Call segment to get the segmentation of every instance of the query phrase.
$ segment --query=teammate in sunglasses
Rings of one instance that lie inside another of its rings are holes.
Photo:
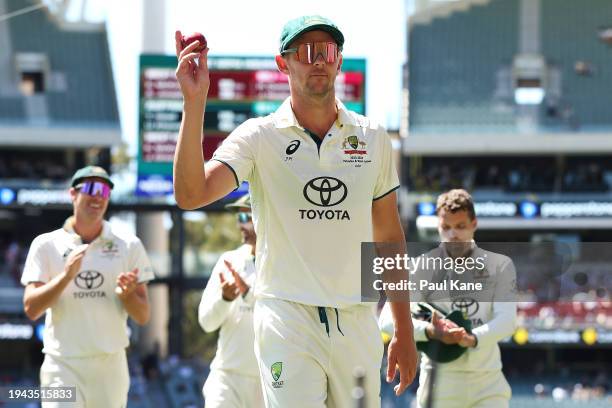
[[[103,218],[108,206],[113,183],[105,170],[96,166],[88,166],[77,171],[72,178],[70,193],[74,212],[61,229],[40,235],[32,242],[26,261],[21,281],[25,287],[24,298],[25,314],[34,321],[46,314],[43,341],[45,358],[40,370],[40,381],[42,387],[75,387],[76,407],[126,407],[129,384],[129,376],[125,350],[129,343],[126,323],[129,315],[140,326],[148,322],[150,313],[146,283],[153,278],[152,268],[142,243],[137,237],[118,232]],[[58,406],[51,402],[42,402],[42,408]]]
[[[263,408],[264,404],[257,363],[253,349],[254,338],[253,321],[253,313],[254,297],[252,288],[255,280],[255,263],[256,235],[252,221],[249,194],[226,206],[228,210],[235,211],[242,239],[242,246],[223,253],[212,270],[211,275],[203,292],[198,312],[199,322],[205,332],[219,331],[216,354],[211,364],[211,369],[203,388],[206,408]]]
[[[208,50],[196,53],[197,42],[183,48],[181,32],[176,31],[177,77],[184,98],[182,123],[174,160],[175,199],[182,209],[198,208],[222,198],[245,180],[249,182],[255,228],[258,239],[254,318],[255,348],[266,407],[352,407],[353,372],[358,366],[365,370],[365,404],[370,408],[380,407],[380,373],[383,345],[371,304],[364,304],[361,297],[360,260],[361,243],[374,241],[406,244],[398,213],[396,191],[399,181],[393,162],[390,138],[385,129],[363,116],[348,110],[335,94],[335,80],[342,67],[343,34],[333,22],[321,16],[303,16],[290,21],[282,28],[279,52],[275,59],[278,70],[289,77],[290,95],[274,113],[262,118],[250,119],[233,131],[216,151],[211,161],[204,163],[201,151],[204,112],[210,83],[207,62]],[[413,380],[416,369],[416,352],[408,302],[393,302],[391,309],[397,325],[389,348],[388,381],[395,377],[397,366],[401,377],[395,393],[401,394]]]

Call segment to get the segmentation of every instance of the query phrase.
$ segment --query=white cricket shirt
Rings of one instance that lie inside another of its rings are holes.
[[[123,272],[128,272],[135,268],[139,268],[139,282],[145,282],[154,278],[152,267],[141,241],[135,236],[116,232],[105,220],[101,235],[91,242],[82,261],[81,269],[74,279],[64,290],[55,304],[46,310],[43,353],[64,357],[84,357],[117,352],[126,348],[129,344],[127,329],[127,313],[115,292],[117,276]],[[67,223],[64,228],[40,235],[34,239],[28,253],[21,281],[24,286],[34,282],[46,283],[64,270],[65,262],[70,252],[83,242]]]
[[[223,274],[226,281],[233,282],[233,277],[225,265],[224,260],[228,260],[248,286],[253,287],[256,275],[254,258],[249,245],[244,245],[236,250],[225,252],[219,259],[214,268],[203,292],[198,314],[201,327],[208,332],[220,329],[216,354],[211,364],[211,369],[220,369],[254,377],[259,377],[258,367],[254,352],[253,308],[254,298],[252,288],[244,297],[239,296],[232,301],[225,301],[222,297],[219,274]]]
[[[249,181],[255,229],[258,236],[256,297],[276,298],[310,305],[332,307],[347,307],[361,303],[360,270],[360,244],[374,240],[371,213],[373,201],[383,197],[400,186],[393,160],[390,138],[384,128],[364,117],[348,110],[337,100],[338,118],[327,133],[319,148],[307,131],[299,125],[294,115],[288,97],[275,113],[262,118],[250,119],[233,131],[216,151],[213,158],[228,165],[235,173],[237,185],[244,180]]]
[[[516,302],[512,301],[516,283],[516,271],[512,260],[507,256],[479,249],[480,253],[486,260],[486,275],[482,278],[494,284],[486,286],[491,289],[476,293],[471,297],[463,297],[454,301],[439,301],[429,302],[445,313],[449,313],[454,310],[461,310],[466,318],[472,321],[472,332],[478,339],[477,347],[468,348],[466,352],[456,360],[438,365],[440,370],[457,371],[493,371],[502,369],[501,355],[498,342],[514,333],[516,326]],[[379,326],[383,332],[392,335],[394,331],[392,315],[388,302],[384,307],[379,318]],[[415,341],[429,341],[425,333],[428,322],[413,318],[414,334]],[[421,353],[421,369],[430,369],[433,364],[426,354]]]

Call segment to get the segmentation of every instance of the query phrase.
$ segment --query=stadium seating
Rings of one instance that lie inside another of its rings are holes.
[[[501,108],[494,98],[498,70],[504,65],[509,64],[517,50],[517,31],[518,1],[493,0],[484,5],[475,5],[465,11],[455,12],[446,17],[434,18],[430,24],[417,23],[412,25],[409,35],[410,47],[409,58],[410,121],[411,127],[430,128],[440,131],[448,130],[457,131],[457,127],[467,126],[471,128],[478,126],[488,127],[492,130],[510,129],[515,120],[513,110]]]
[[[612,19],[612,4],[607,0],[589,0],[587,8],[584,3],[571,0],[542,0],[542,51],[548,62],[559,69],[562,77],[562,105],[571,109],[574,119],[581,128],[598,127],[605,125],[612,125],[612,117],[610,108],[612,104],[612,73],[609,68],[612,64],[612,48],[598,39],[598,30],[611,25]],[[575,64],[582,60],[592,65],[592,75],[578,75],[575,70]],[[550,126],[559,125],[559,119],[547,116],[543,110],[543,122]]]
[[[15,120],[22,120],[25,116],[25,110],[24,101],[22,97],[0,97],[0,120],[8,121],[9,122]]]
[[[409,60],[410,126],[420,131],[455,132],[461,129],[499,131],[514,129],[516,121],[512,98],[509,93],[502,98],[494,95],[499,86],[496,79],[505,68],[509,70],[514,56],[518,53],[519,0],[492,0],[487,3],[433,18],[429,23],[419,22],[411,24],[409,35],[410,46]],[[599,29],[609,27],[612,20],[612,3],[606,0],[589,0],[588,5],[571,0],[542,0],[540,27],[541,50],[550,72],[558,72],[560,76],[560,95],[546,98],[540,109],[540,124],[548,131],[573,129],[586,131],[608,129],[612,123],[612,93],[603,91],[612,89],[612,73],[608,68],[612,63],[612,48],[598,38]],[[576,63],[586,63],[591,71],[581,75],[576,72]]]
[[[108,46],[105,30],[60,30],[46,11],[25,14],[7,21],[13,54],[26,53],[38,53],[46,56],[49,64],[49,72],[45,82],[44,100],[47,110],[50,124],[67,122],[117,126],[118,120],[118,113]],[[24,104],[25,97],[0,96],[0,121],[20,119],[27,119]],[[24,3],[35,3],[32,1],[6,0],[7,13],[24,8]]]

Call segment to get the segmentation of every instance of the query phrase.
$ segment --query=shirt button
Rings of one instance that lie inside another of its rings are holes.
[[[330,137],[332,136],[332,135],[331,133],[326,136]]]

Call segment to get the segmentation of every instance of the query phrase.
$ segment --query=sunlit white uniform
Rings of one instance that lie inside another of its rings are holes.
[[[461,310],[472,323],[472,332],[477,338],[477,346],[469,349],[456,360],[446,363],[439,363],[434,386],[434,406],[465,408],[471,407],[486,408],[507,407],[512,392],[502,373],[501,355],[498,342],[514,333],[516,321],[516,304],[513,300],[516,281],[516,272],[512,260],[506,256],[476,248],[473,257],[482,256],[486,259],[486,272],[479,272],[482,278],[471,278],[475,281],[486,281],[493,283],[485,286],[486,290],[476,293],[471,297],[463,297],[454,301],[431,301],[440,311],[446,314],[453,310]],[[423,407],[427,397],[427,390],[433,362],[425,354],[421,353],[419,388],[417,392],[418,407]],[[379,325],[382,331],[388,334],[393,334],[393,323],[389,305],[387,303],[380,314]],[[429,322],[412,318],[415,341],[428,341],[425,330]],[[447,256],[441,249],[435,249],[438,253],[430,256]],[[424,277],[417,272],[411,279],[418,279]]]
[[[78,404],[70,407],[94,407],[125,406],[129,384],[125,349],[129,344],[127,321],[128,315],[115,292],[117,275],[138,268],[139,282],[146,282],[154,278],[151,265],[142,243],[137,237],[116,231],[108,222],[104,222],[103,229],[99,237],[92,241],[83,258],[80,271],[71,283],[67,286],[53,306],[46,310],[45,325],[43,338],[45,359],[40,372],[42,386],[78,386]],[[67,222],[64,228],[40,235],[32,242],[26,261],[21,282],[25,286],[33,282],[48,282],[63,271],[67,257],[82,241]],[[43,407],[56,407],[56,403],[43,403]]]
[[[213,159],[224,163],[235,173],[237,186],[243,180],[249,181],[255,229],[258,237],[257,254],[256,306],[254,319],[256,352],[268,407],[286,407],[349,406],[353,384],[352,371],[358,364],[367,370],[367,407],[380,406],[380,369],[383,347],[371,307],[361,303],[360,255],[361,243],[373,241],[372,203],[397,189],[399,183],[393,160],[390,138],[384,129],[367,118],[350,111],[337,101],[338,117],[319,145],[297,121],[288,98],[275,113],[262,118],[250,119],[233,131],[214,154]]]
[[[233,282],[233,278],[223,261],[228,260],[248,286],[252,288],[256,278],[254,258],[249,245],[244,245],[237,249],[226,252],[220,257],[211,274],[199,305],[199,323],[206,332],[220,330],[217,345],[217,352],[211,364],[211,371],[205,382],[203,390],[206,407],[237,407],[263,407],[263,399],[257,363],[254,352],[253,311],[254,297],[252,289],[244,296],[239,296],[232,301],[223,300],[220,282],[220,273],[229,282]]]

